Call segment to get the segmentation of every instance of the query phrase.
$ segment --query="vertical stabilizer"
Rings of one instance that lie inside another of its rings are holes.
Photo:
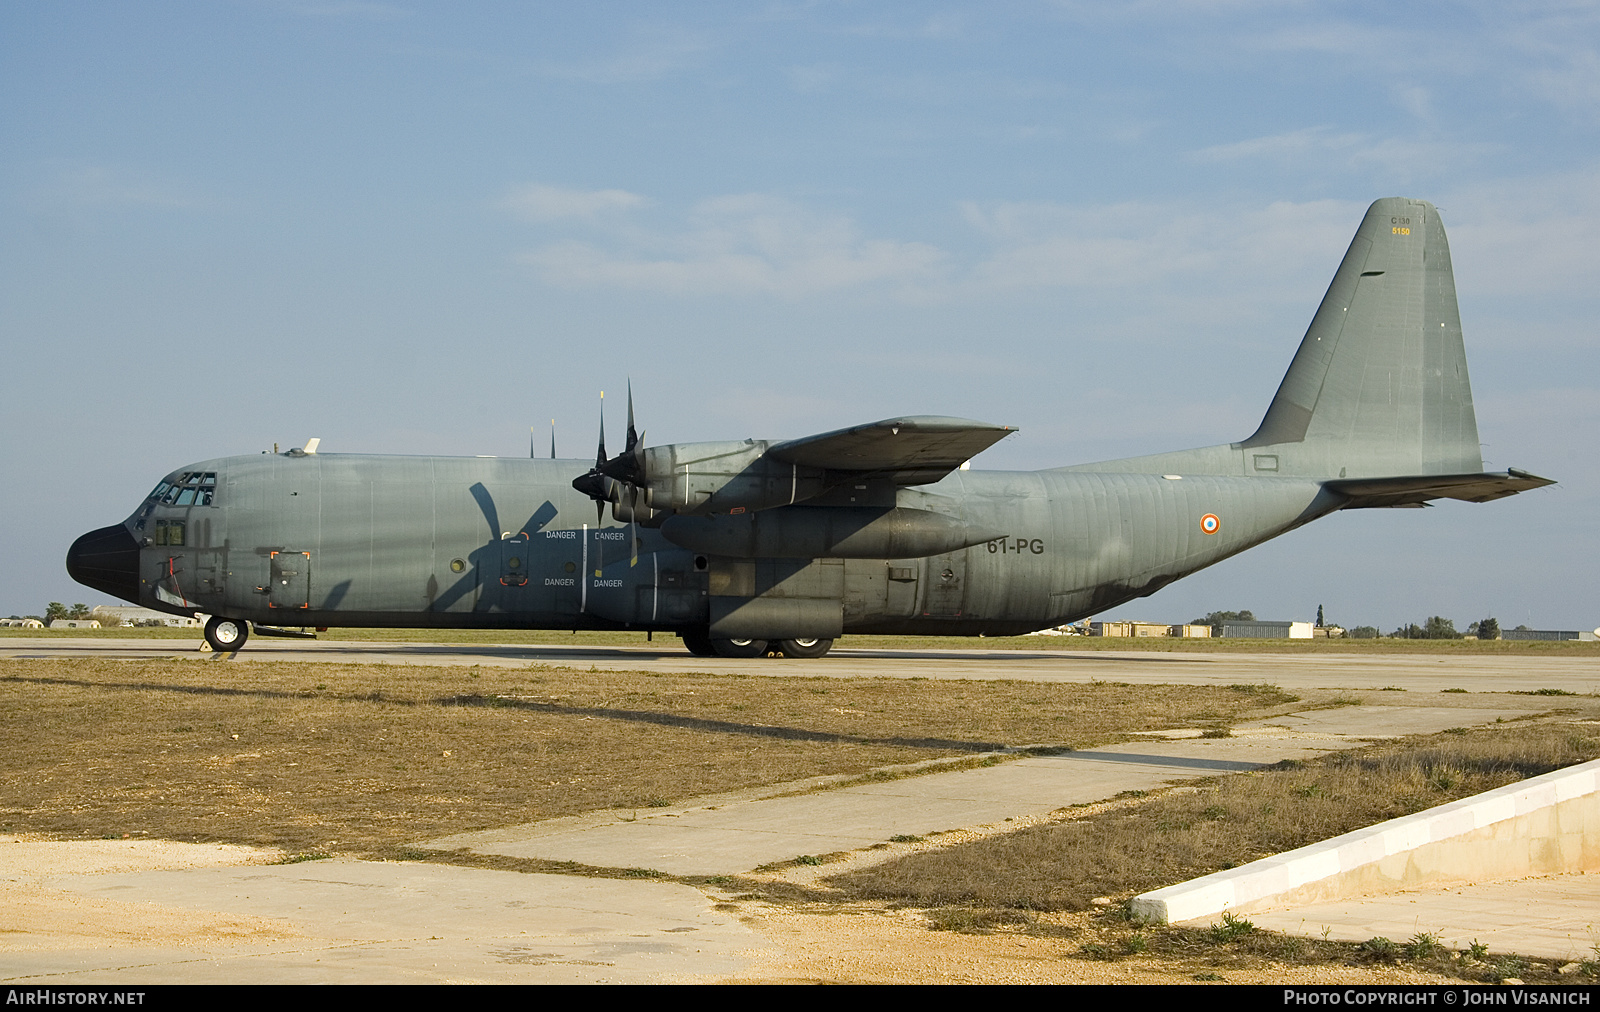
[[[1236,446],[1244,450],[1246,471],[1322,477],[1479,473],[1482,464],[1447,239],[1435,207],[1424,201],[1388,197],[1371,205],[1257,432]]]

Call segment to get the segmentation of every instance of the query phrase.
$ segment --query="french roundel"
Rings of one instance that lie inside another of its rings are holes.
[[[1200,522],[1200,526],[1203,532],[1208,535],[1216,534],[1220,529],[1220,520],[1217,515],[1208,513],[1201,518]]]

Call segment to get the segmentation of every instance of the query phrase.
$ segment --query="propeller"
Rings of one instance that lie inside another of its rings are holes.
[[[614,501],[621,503],[622,495],[626,494],[629,510],[630,567],[638,564],[637,517],[641,487],[646,480],[643,446],[643,435],[636,427],[630,379],[628,386],[628,420],[625,448],[614,458],[608,459],[605,452],[603,397],[600,424],[600,435],[595,466],[572,482],[573,487],[593,499],[597,505],[597,529],[602,522],[605,503]],[[614,500],[611,482],[619,483],[623,488]]]

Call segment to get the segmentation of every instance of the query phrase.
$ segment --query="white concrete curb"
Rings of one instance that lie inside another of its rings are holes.
[[[1600,759],[1525,780],[1445,805],[1348,833],[1342,836],[1138,896],[1131,903],[1132,914],[1157,922],[1169,923],[1214,915],[1251,906],[1303,887],[1351,873],[1424,846],[1463,837],[1492,826],[1587,796],[1600,796]]]

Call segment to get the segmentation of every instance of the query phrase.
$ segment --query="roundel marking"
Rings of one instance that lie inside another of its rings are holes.
[[[1217,515],[1208,513],[1203,516],[1200,520],[1200,527],[1204,534],[1211,535],[1217,534],[1220,529],[1220,520]]]

